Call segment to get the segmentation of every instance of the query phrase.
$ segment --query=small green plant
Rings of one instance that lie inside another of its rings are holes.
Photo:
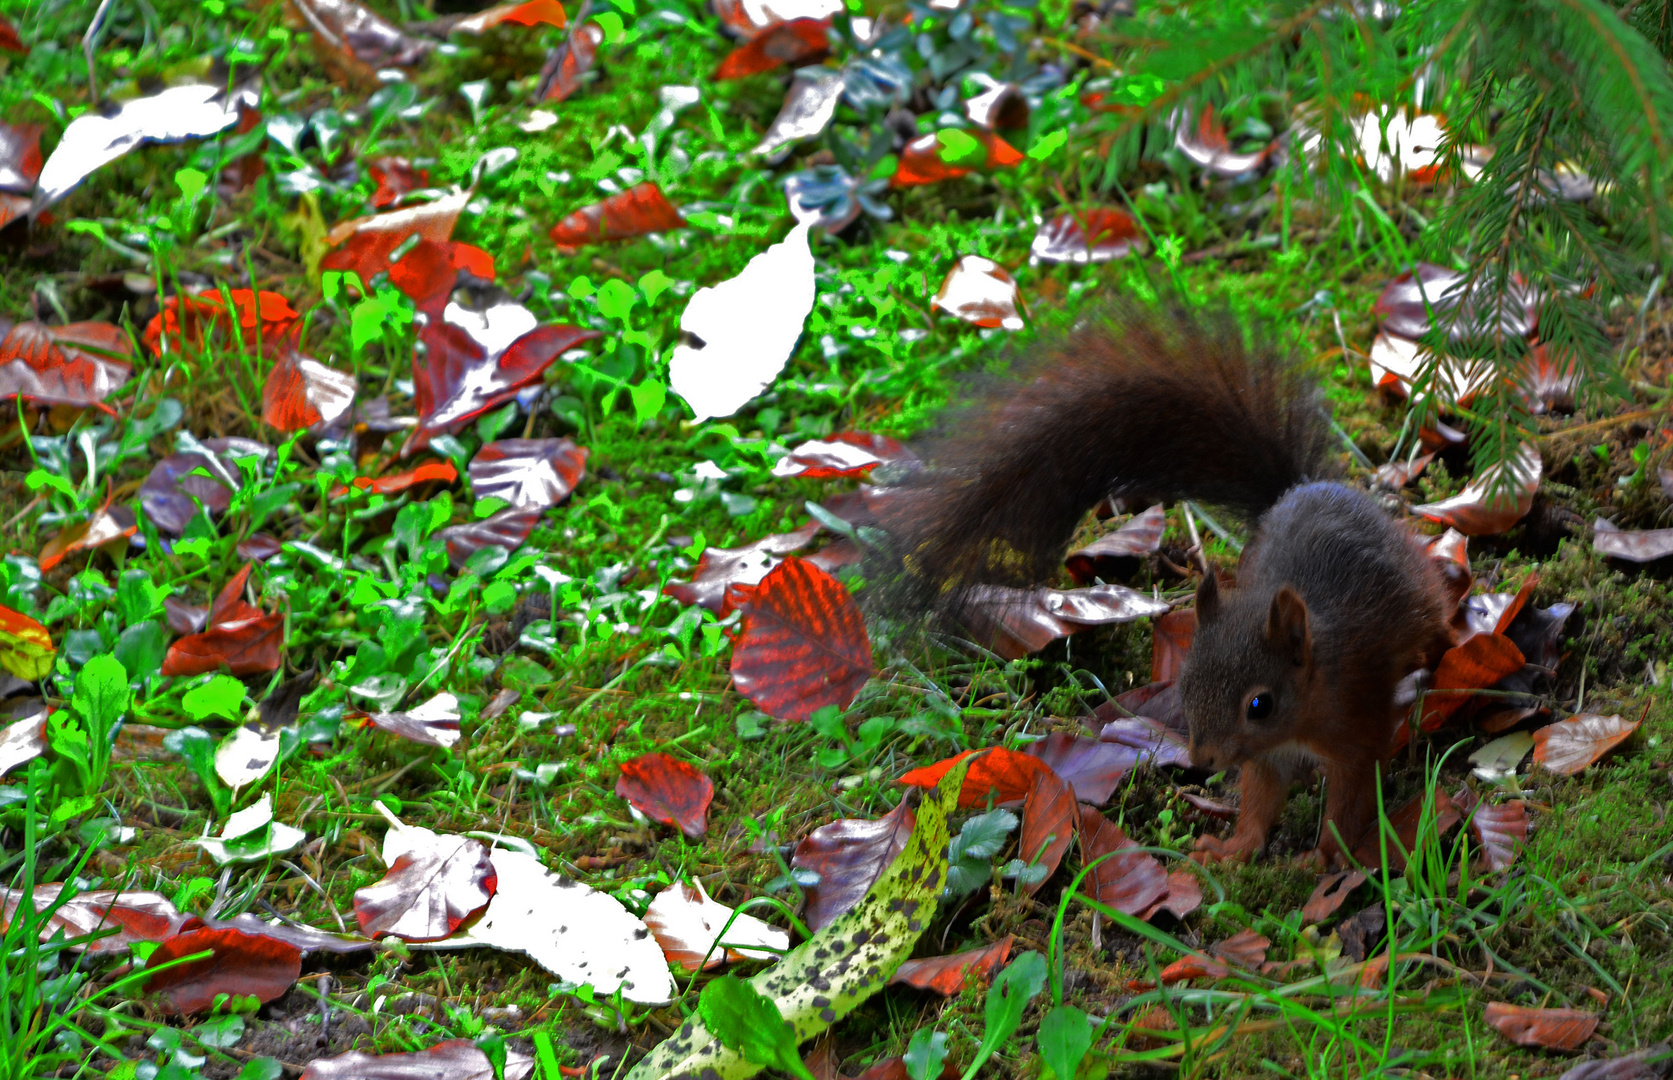
[[[70,708],[53,713],[47,720],[47,741],[57,762],[52,775],[58,797],[52,812],[53,823],[63,823],[92,809],[104,785],[116,733],[130,702],[127,672],[114,656],[102,655],[91,658],[76,675]]]

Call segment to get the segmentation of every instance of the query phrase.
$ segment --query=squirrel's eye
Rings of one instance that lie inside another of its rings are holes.
[[[1250,697],[1246,710],[1247,718],[1253,721],[1261,721],[1267,719],[1273,712],[1273,696],[1268,692],[1262,692]]]

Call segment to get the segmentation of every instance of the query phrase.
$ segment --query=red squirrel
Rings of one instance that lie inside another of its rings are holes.
[[[1200,500],[1257,521],[1230,588],[1205,575],[1195,596],[1199,628],[1179,678],[1193,764],[1212,771],[1240,767],[1241,809],[1233,836],[1201,838],[1196,856],[1201,861],[1246,859],[1260,852],[1294,782],[1319,769],[1328,782],[1325,820],[1316,857],[1335,864],[1374,820],[1377,765],[1388,756],[1400,719],[1394,697],[1400,679],[1436,660],[1448,644],[1448,590],[1441,571],[1366,491],[1331,478],[1327,420],[1318,390],[1293,359],[1269,340],[1249,340],[1230,316],[1126,306],[1090,315],[1056,345],[1031,354],[942,426],[954,433],[923,445],[926,468],[904,479],[899,512],[884,522],[899,561],[878,588],[894,610],[932,611],[953,618],[981,585],[1036,586],[1057,579],[1068,543],[1085,514],[1107,496]]]

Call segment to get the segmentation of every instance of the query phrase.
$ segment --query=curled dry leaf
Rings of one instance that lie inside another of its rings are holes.
[[[45,735],[46,717],[45,712],[17,720],[0,729],[0,778],[4,776],[13,769],[42,755],[47,747]]]
[[[1062,732],[1054,732],[1027,747],[1025,752],[1039,758],[1057,775],[1072,786],[1077,801],[1100,806],[1107,802],[1119,782],[1138,762],[1139,754],[1130,747]]]
[[[293,945],[270,936],[251,934],[232,928],[205,928],[177,934],[163,941],[147,960],[148,969],[209,950],[214,955],[156,972],[145,981],[148,992],[159,995],[174,1014],[193,1014],[211,1010],[217,996],[254,997],[264,1004],[283,996],[297,980],[301,971],[301,951]]]
[[[61,933],[68,939],[87,938],[95,934],[105,934],[85,944],[72,947],[96,956],[125,954],[130,945],[140,942],[161,942],[179,933],[194,918],[179,911],[167,897],[155,892],[99,890],[75,893],[56,909],[41,927],[40,938],[44,942]],[[59,900],[64,886],[61,882],[35,885],[31,898],[37,912],[44,912]],[[21,893],[0,889],[1,926],[8,924],[20,902]]]
[[[845,88],[843,73],[817,68],[797,72],[792,79],[779,112],[751,153],[758,155],[773,155],[793,143],[818,137],[831,123]],[[798,208],[795,199],[788,199],[794,212]]]
[[[799,843],[791,859],[792,866],[819,874],[819,880],[805,890],[807,898],[804,918],[810,930],[819,931],[856,905],[905,846],[915,826],[915,816],[908,799],[904,799],[890,813],[876,820],[843,819],[818,827]]]
[[[1429,690],[1423,697],[1424,714],[1420,726],[1426,731],[1436,730],[1473,697],[1468,691],[1490,688],[1504,678],[1522,669],[1526,660],[1509,636],[1496,633],[1478,633],[1443,654]]]
[[[1641,530],[1621,530],[1610,520],[1599,516],[1594,522],[1593,548],[1602,555],[1637,563],[1651,562],[1673,554],[1673,529]]]
[[[651,819],[677,828],[690,839],[698,839],[706,832],[708,811],[713,798],[714,787],[711,779],[691,764],[662,753],[650,753],[623,762],[615,788],[616,794]]]
[[[1534,762],[1548,770],[1563,775],[1574,775],[1584,770],[1629,738],[1642,721],[1625,721],[1618,715],[1581,714],[1532,732],[1535,745]]]
[[[681,316],[680,329],[693,340],[676,344],[669,366],[669,385],[692,409],[696,420],[732,415],[772,384],[793,352],[815,300],[814,262],[808,238],[811,224],[798,223],[783,240],[752,258],[738,276],[696,291]]]
[[[133,537],[137,531],[137,519],[132,510],[125,506],[106,506],[84,521],[61,531],[43,546],[38,557],[41,572],[49,572],[69,555],[79,551],[91,551]]]
[[[506,509],[481,520],[452,526],[439,530],[435,535],[444,541],[450,563],[455,570],[463,568],[472,554],[486,547],[499,547],[508,552],[514,551],[525,542],[540,519],[541,511]]]
[[[561,252],[569,252],[583,245],[623,240],[652,233],[669,231],[684,227],[684,221],[655,182],[646,181],[601,201],[572,212],[550,230],[550,236]]]
[[[1123,850],[1137,847],[1122,830],[1093,807],[1081,806],[1080,811],[1080,840],[1083,865],[1097,864],[1083,881],[1089,895],[1109,907],[1134,916],[1157,909],[1153,906],[1166,898],[1170,890],[1169,876],[1156,858],[1140,850]]]
[[[331,1057],[315,1057],[302,1072],[300,1080],[529,1080],[534,1074],[535,1059],[508,1048],[506,1052],[502,1077],[486,1053],[471,1040],[455,1039],[442,1042],[422,1051],[379,1054],[351,1051]]]
[[[413,67],[424,61],[432,46],[430,42],[412,38],[356,0],[288,0],[288,6],[298,20],[310,30],[324,57],[343,74],[363,81],[372,78],[377,71],[387,68]]]
[[[1162,911],[1167,911],[1176,919],[1182,920],[1201,905],[1203,898],[1199,879],[1193,871],[1181,868],[1168,874],[1166,894],[1135,916],[1147,922]]]
[[[772,470],[774,477],[812,479],[853,478],[864,477],[879,465],[903,459],[916,460],[899,440],[887,436],[860,432],[841,432],[824,439],[806,441],[793,448],[788,456],[779,460]]]
[[[980,327],[1019,330],[1025,325],[1018,311],[1019,292],[1015,277],[993,260],[977,255],[962,256],[946,277],[931,301],[930,308],[943,310],[960,319]]]
[[[1044,868],[1045,874],[1037,879],[1024,882],[1023,893],[1032,896],[1054,873],[1075,837],[1078,812],[1073,788],[1047,766],[1036,772],[1023,808],[1019,856],[1027,865]]]
[[[1411,507],[1413,512],[1432,521],[1448,525],[1469,536],[1494,535],[1506,531],[1528,513],[1541,479],[1542,463],[1536,446],[1532,442],[1523,444],[1516,456],[1508,462],[1485,471],[1456,496],[1436,503]],[[1497,491],[1502,476],[1509,485],[1503,490]]]
[[[525,954],[562,981],[592,986],[597,994],[610,996],[620,992],[625,1000],[642,1005],[664,1005],[675,997],[675,984],[666,959],[647,926],[610,895],[548,870],[532,855],[495,848],[490,854],[497,889],[482,915],[445,940],[421,944],[422,948],[445,950],[472,947],[488,947]]]
[[[367,717],[372,724],[384,730],[418,743],[451,749],[461,737],[459,704],[456,696],[449,692],[443,692],[411,710],[400,712],[380,712]]]
[[[830,53],[828,20],[797,18],[774,24],[756,34],[725,57],[710,77],[715,81],[733,80],[768,71],[787,65],[795,66],[816,63]]]
[[[493,442],[482,447],[473,458],[468,469],[472,489],[477,498],[496,498],[504,500],[515,510],[543,510],[562,501],[582,479],[588,451],[566,438],[510,439]]]
[[[690,885],[679,881],[659,892],[645,911],[644,920],[662,949],[668,963],[689,971],[713,969],[725,963],[746,960],[774,961],[790,948],[790,934],[746,913],[740,913],[711,899],[699,880]]]
[[[1485,1008],[1483,1019],[1503,1036],[1519,1046],[1570,1051],[1577,1049],[1591,1038],[1599,1022],[1598,1015],[1573,1009],[1525,1007],[1502,1002],[1489,1002]]]
[[[1265,962],[1267,951],[1271,944],[1270,940],[1251,929],[1244,929],[1231,937],[1210,946],[1209,953],[1235,966],[1251,970],[1257,969]]]
[[[354,374],[332,369],[290,347],[282,351],[270,372],[263,388],[263,422],[279,431],[289,433],[331,423],[346,413],[354,403],[357,387]]]
[[[1165,509],[1159,504],[1133,517],[1115,530],[1102,536],[1084,548],[1070,552],[1065,561],[1070,572],[1077,582],[1089,585],[1095,578],[1106,580],[1127,576],[1136,571],[1140,560],[1159,550],[1166,525]]]
[[[772,717],[800,721],[827,706],[846,708],[873,674],[871,648],[861,613],[850,592],[832,576],[806,560],[792,556],[773,569],[739,603],[743,617],[730,668],[736,689]]]
[[[1304,919],[1309,923],[1315,924],[1322,923],[1337,911],[1352,893],[1366,881],[1366,875],[1360,871],[1345,870],[1326,875],[1322,878],[1304,905],[1302,911]]]
[[[168,677],[197,675],[219,671],[224,665],[235,677],[273,672],[281,666],[286,616],[282,613],[266,614],[240,598],[252,566],[247,564],[223,589],[208,613],[208,630],[181,638],[170,645],[160,673]]]
[[[898,782],[906,786],[934,788],[945,775],[966,758],[974,757],[968,766],[960,792],[958,806],[964,810],[988,806],[990,794],[995,805],[1009,805],[1025,800],[1033,788],[1036,777],[1050,772],[1049,766],[1038,757],[1001,747],[994,747],[983,750],[964,751],[940,762],[912,770],[902,775]]]
[[[458,472],[452,461],[429,461],[408,470],[381,477],[357,477],[353,482],[353,488],[381,495],[395,494],[429,483],[451,484],[457,480]],[[350,488],[346,485],[340,485],[332,490],[330,494],[334,499],[347,493]]]
[[[1471,817],[1470,823],[1482,848],[1482,853],[1487,866],[1493,870],[1503,870],[1513,863],[1521,847],[1525,843],[1528,831],[1527,804],[1522,800],[1512,800],[1501,804],[1478,806]]]
[[[1376,474],[1377,483],[1391,490],[1397,491],[1416,480],[1420,476],[1435,456],[1435,452],[1428,452],[1411,457],[1402,462],[1390,462],[1378,467]]]
[[[908,960],[902,963],[890,980],[890,985],[905,985],[951,997],[960,993],[968,985],[985,985],[991,982],[995,970],[1004,965],[1015,938],[1009,935],[999,941],[986,946],[953,954]]]
[[[382,855],[388,870],[383,878],[354,892],[354,910],[362,933],[371,938],[393,935],[409,942],[435,941],[450,936],[468,918],[485,908],[497,888],[497,878],[486,847],[472,838],[436,834],[428,829],[394,823],[386,836]]]
[[[601,26],[591,22],[574,25],[563,43],[553,50],[546,61],[537,83],[534,98],[542,102],[554,103],[566,100],[580,88],[583,76],[595,66],[598,47],[603,43],[605,35]]]
[[[681,603],[701,606],[721,614],[735,603],[728,598],[732,585],[754,586],[787,555],[805,548],[819,532],[820,526],[816,521],[810,521],[792,533],[774,534],[738,548],[706,548],[700,557],[691,582],[674,582],[665,586],[663,592]]]
[[[1255,151],[1238,152],[1232,149],[1224,126],[1210,106],[1205,105],[1196,116],[1183,112],[1175,118],[1175,148],[1186,158],[1209,173],[1226,177],[1241,176],[1263,167],[1276,145],[1275,141]]]
[[[131,349],[128,338],[118,327],[106,322],[81,322],[52,327],[32,320],[14,325],[0,340],[0,396],[11,398],[18,396],[41,404],[70,406],[77,408],[95,407],[111,411],[104,403],[109,396],[124,387],[132,376]]]

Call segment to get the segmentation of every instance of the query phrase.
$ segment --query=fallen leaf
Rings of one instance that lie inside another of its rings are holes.
[[[691,885],[679,881],[657,893],[646,910],[644,919],[669,962],[687,971],[708,970],[726,963],[747,960],[773,961],[790,949],[790,934],[746,913],[740,913],[713,900],[705,891],[700,880]]]
[[[14,25],[5,16],[0,16],[0,49],[26,55],[29,51],[28,46],[23,43]]]
[[[296,348],[292,332],[298,330],[301,317],[283,296],[274,292],[245,289],[209,290],[194,294],[177,294],[164,300],[160,311],[148,322],[142,339],[148,350],[158,356],[199,353],[208,347],[211,336],[218,336],[227,347],[238,344],[244,352],[257,351],[281,355]]]
[[[1099,734],[1100,741],[1119,744],[1131,748],[1135,754],[1135,765],[1147,762],[1159,766],[1175,765],[1184,766],[1189,765],[1189,751],[1184,735],[1149,716],[1119,718],[1105,723]]]
[[[488,947],[525,954],[560,980],[592,986],[596,994],[612,996],[619,991],[625,1000],[642,1005],[665,1005],[676,996],[675,982],[662,951],[646,925],[612,896],[548,870],[533,856],[497,848],[489,854],[498,886],[482,915],[445,940],[420,944],[420,948],[444,950],[472,947]]]
[[[482,447],[472,459],[468,469],[473,493],[477,499],[494,498],[505,500],[515,510],[543,510],[562,501],[582,479],[588,451],[565,438],[511,439],[495,441]]]
[[[751,153],[770,157],[794,143],[819,137],[831,123],[846,87],[843,73],[820,67],[798,71],[793,76],[779,112]],[[797,201],[786,194],[794,216],[801,217]],[[831,228],[827,226],[827,232],[839,232],[842,226]]]
[[[1053,875],[1074,839],[1078,814],[1074,791],[1069,784],[1047,767],[1036,772],[1023,808],[1019,855],[1025,864],[1045,869],[1044,877],[1025,882],[1022,892],[1031,896]]]
[[[125,506],[108,506],[97,511],[87,520],[61,531],[43,546],[38,556],[39,567],[43,573],[50,572],[67,556],[78,551],[90,551],[133,537],[137,531],[137,520],[131,509]]]
[[[583,76],[595,66],[598,47],[603,44],[605,35],[603,29],[595,23],[588,22],[573,26],[565,41],[550,54],[537,83],[534,98],[543,102],[557,103],[566,100],[580,88]]]
[[[281,351],[264,385],[262,416],[264,423],[282,432],[289,433],[331,423],[349,411],[355,399],[357,384],[353,373],[335,370],[289,347]]]
[[[445,310],[447,298],[465,279],[491,283],[496,277],[494,260],[489,253],[471,244],[422,236],[388,268],[389,284],[414,301],[415,306],[431,320]]]
[[[470,16],[452,25],[453,30],[479,35],[496,26],[507,24],[529,27],[545,24],[560,28],[567,24],[565,12],[558,0],[511,0]]]
[[[1171,611],[1158,617],[1154,624],[1151,683],[1175,681],[1191,647],[1197,623],[1197,614],[1194,608]]]
[[[1585,1061],[1565,1071],[1557,1080],[1662,1080],[1666,1061],[1673,1052],[1668,1043],[1662,1042],[1623,1056]]]
[[[690,582],[670,582],[662,592],[683,604],[702,606],[720,614],[729,609],[728,594],[732,585],[755,585],[787,555],[805,548],[819,532],[819,522],[811,521],[791,533],[769,535],[749,544],[733,549],[707,547],[700,557]]]
[[[29,616],[0,605],[0,667],[17,678],[33,681],[45,678],[52,670],[55,653],[50,634],[44,626]]]
[[[355,0],[288,0],[287,6],[309,30],[323,57],[342,74],[364,82],[373,81],[376,72],[388,68],[415,67],[426,58],[432,47],[430,42],[409,37],[397,27]]]
[[[1429,367],[1432,384],[1447,405],[1467,405],[1492,385],[1492,368],[1486,363],[1461,359],[1448,355],[1435,356],[1430,349],[1416,341],[1383,332],[1374,339],[1367,360],[1373,385],[1397,399],[1412,397],[1414,401],[1422,401],[1424,396],[1413,391]]]
[[[285,614],[273,613],[213,625],[204,632],[184,637],[171,644],[163,662],[161,674],[167,677],[191,676],[219,671],[223,666],[234,676],[258,675],[279,670],[283,657]]]
[[[709,777],[689,763],[662,753],[649,753],[623,762],[615,788],[616,794],[651,819],[677,828],[690,839],[700,839],[707,830],[707,817],[715,788]]]
[[[1452,323],[1449,333],[1454,340],[1467,339],[1494,330],[1512,337],[1525,337],[1534,331],[1536,316],[1536,295],[1519,280],[1514,280],[1505,305],[1494,292],[1493,302],[1500,303],[1495,320],[1478,309],[1483,305],[1473,299],[1474,290],[1467,290],[1467,273],[1427,263],[1417,263],[1415,268],[1392,278],[1372,308],[1384,332],[1414,342],[1424,338],[1433,325],[1432,313],[1448,315],[1464,301],[1464,312]]]
[[[798,18],[775,23],[756,34],[725,57],[711,76],[715,82],[742,78],[788,65],[798,66],[817,62],[829,54],[828,20]]]
[[[480,520],[447,527],[437,531],[435,536],[443,540],[452,567],[456,570],[462,569],[473,553],[486,547],[498,547],[508,552],[515,551],[529,536],[540,519],[542,511],[507,509]]]
[[[1673,529],[1639,530],[1621,530],[1610,520],[1599,516],[1594,522],[1593,548],[1602,555],[1637,563],[1645,563],[1673,555]]]
[[[814,262],[808,239],[810,224],[800,223],[780,242],[753,257],[739,274],[718,284],[696,290],[680,318],[680,330],[692,340],[676,344],[669,367],[669,387],[691,407],[696,421],[731,415],[762,393],[777,377],[794,350],[815,299]]]
[[[806,907],[803,916],[808,927],[815,931],[823,929],[857,904],[883,872],[903,850],[915,824],[915,814],[905,798],[888,814],[876,820],[842,819],[816,828],[799,843],[791,859],[791,866],[819,874],[818,882],[806,888]]]
[[[1415,456],[1403,462],[1391,462],[1378,467],[1376,474],[1377,483],[1391,490],[1397,491],[1416,480],[1424,471],[1435,456],[1434,451]]]
[[[827,572],[793,555],[771,570],[738,606],[744,612],[740,632],[734,644],[730,670],[735,688],[769,715],[779,719],[806,720],[817,710],[832,705],[845,709],[873,674],[871,648],[861,613],[850,592]]]
[[[1040,650],[1051,642],[1091,626],[1116,624],[1167,613],[1168,603],[1122,585],[1106,584],[1071,591],[1046,588],[1024,589],[987,585],[971,588],[961,604],[960,614],[972,636],[990,650],[1005,659],[1016,659]]]
[[[1576,1050],[1591,1038],[1599,1022],[1598,1015],[1572,1009],[1525,1007],[1502,1002],[1490,1002],[1485,1007],[1483,1017],[1486,1023],[1518,1046],[1569,1051]]]
[[[1471,753],[1467,759],[1474,767],[1473,772],[1481,779],[1496,783],[1516,774],[1517,769],[1521,762],[1534,747],[1535,741],[1530,732],[1512,732],[1488,743]]]
[[[456,696],[449,692],[443,692],[414,708],[403,712],[381,712],[369,715],[367,719],[377,727],[417,743],[451,749],[461,737],[459,704]]]
[[[440,835],[421,827],[396,824],[387,832],[381,856],[388,869],[383,878],[354,892],[354,910],[362,934],[375,939],[389,934],[410,942],[437,941],[454,933],[466,919],[483,910],[495,893],[498,881],[486,846],[468,837]]]
[[[1195,116],[1183,111],[1175,117],[1175,147],[1185,158],[1204,170],[1217,176],[1236,177],[1255,171],[1263,166],[1277,145],[1276,140],[1256,151],[1233,151],[1224,127],[1211,106],[1205,105]]]
[[[1265,962],[1267,951],[1271,944],[1270,940],[1251,929],[1244,929],[1236,934],[1209,947],[1210,953],[1232,965],[1251,970],[1257,969]]]
[[[536,381],[564,352],[600,335],[599,331],[558,324],[533,326],[534,316],[519,305],[510,305],[526,316],[530,329],[507,342],[495,338],[497,330],[489,321],[490,313],[474,313],[452,302],[445,306],[442,321],[429,323],[420,334],[427,347],[423,361],[414,365],[415,407],[421,420],[401,452],[406,456],[424,448],[435,434],[456,432],[475,418],[506,403]]]
[[[1162,911],[1167,911],[1177,919],[1182,920],[1201,905],[1203,900],[1200,881],[1194,871],[1183,869],[1168,873],[1167,890],[1163,897],[1153,903],[1147,908],[1135,914],[1141,921],[1148,921]]]
[[[572,212],[550,230],[550,237],[562,252],[567,253],[583,245],[624,240],[652,233],[670,231],[684,227],[685,222],[654,181],[646,181],[601,201]]]
[[[271,456],[271,449],[250,439],[209,439],[200,444],[204,449],[168,455],[156,463],[139,489],[141,508],[158,530],[168,536],[180,536],[201,507],[213,516],[224,512],[230,507],[233,490],[243,484],[241,471],[235,459],[253,456]]]
[[[773,476],[781,478],[824,479],[865,477],[878,465],[903,459],[916,460],[900,441],[887,436],[857,432],[841,432],[824,439],[808,440],[795,447],[774,465]]]
[[[1533,762],[1561,775],[1575,775],[1587,768],[1626,740],[1640,725],[1641,721],[1625,721],[1618,715],[1581,714],[1532,732],[1535,745]]]
[[[1124,211],[1106,207],[1094,207],[1077,213],[1061,214],[1041,223],[1032,241],[1030,250],[1031,262],[1090,264],[1124,258],[1135,251],[1141,253],[1148,249],[1148,241],[1132,216]]]
[[[905,785],[924,788],[934,788],[945,775],[966,758],[974,756],[965,775],[958,804],[962,810],[988,806],[990,794],[995,805],[1013,804],[1025,800],[1033,787],[1036,777],[1051,770],[1039,757],[1001,747],[994,747],[983,750],[964,751],[940,762],[912,770],[902,775],[897,782]]]
[[[948,136],[932,131],[912,139],[901,150],[896,171],[891,178],[889,186],[897,188],[926,184],[969,175],[975,162],[967,163],[961,154],[952,154],[958,161],[957,165],[948,161]],[[959,133],[966,139],[973,140],[982,156],[980,167],[986,170],[1010,167],[1023,160],[1023,155],[997,135],[987,130],[977,129]]]
[[[1502,466],[1496,466],[1485,471],[1456,496],[1436,503],[1411,507],[1412,512],[1432,521],[1448,525],[1469,536],[1494,535],[1506,531],[1523,518],[1531,508],[1542,475],[1542,465],[1537,448],[1532,442],[1523,444],[1516,458]],[[1509,491],[1494,495],[1493,490],[1502,475],[1510,478]]]
[[[454,1039],[439,1043],[423,1051],[380,1054],[350,1051],[331,1057],[314,1057],[302,1072],[300,1080],[529,1080],[534,1076],[535,1059],[510,1048],[506,1049],[502,1078],[486,1053],[469,1039]]]
[[[1412,116],[1401,106],[1390,115],[1387,111],[1367,113],[1354,122],[1361,152],[1368,168],[1386,183],[1404,172],[1417,182],[1433,182],[1438,176],[1439,149],[1446,138],[1446,131],[1439,118],[1422,112]]]
[[[1461,820],[1460,807],[1443,791],[1435,790],[1432,805],[1426,793],[1415,796],[1394,810],[1385,812],[1386,824],[1393,834],[1387,841],[1390,869],[1396,873],[1403,872],[1409,856],[1417,846],[1426,808],[1431,818],[1432,832],[1425,832],[1424,840],[1443,837]],[[1368,827],[1353,849],[1353,857],[1362,866],[1373,869],[1381,866],[1383,837],[1380,820]]]
[[[1019,292],[1015,278],[1004,268],[989,258],[977,255],[965,255],[960,258],[930,301],[930,309],[940,309],[964,321],[980,327],[1019,330],[1025,325],[1018,312]]]
[[[275,821],[271,795],[264,793],[256,803],[232,814],[217,837],[202,836],[189,842],[205,851],[220,866],[261,861],[283,854],[299,846],[305,837],[303,830]]]
[[[253,725],[245,725],[234,729],[218,747],[214,760],[216,773],[223,783],[235,791],[261,780],[273,767],[281,753],[281,736],[278,730],[264,731]]]
[[[212,136],[239,123],[237,100],[230,100],[223,85],[193,84],[169,87],[156,93],[84,112],[67,125],[56,147],[40,171],[31,213],[36,214],[64,197],[93,172],[145,142],[168,143]]]
[[[1116,786],[1138,763],[1139,755],[1129,747],[1062,732],[1054,732],[1027,747],[1025,752],[1041,759],[1054,773],[1072,786],[1077,801],[1100,806],[1108,801]]]
[[[131,945],[141,942],[161,942],[179,933],[193,918],[179,911],[167,897],[157,892],[105,890],[87,891],[72,890],[72,895],[57,907],[40,928],[40,939],[46,942],[61,932],[68,939],[85,938],[102,931],[114,931],[74,948],[95,956],[126,954]],[[65,886],[61,883],[36,884],[30,896],[35,910],[42,914],[58,902]],[[0,890],[1,929],[10,922],[21,900],[21,891]]]
[[[47,747],[45,733],[46,717],[45,712],[17,720],[0,729],[0,778],[16,767],[43,755]]]
[[[1524,391],[1531,412],[1536,415],[1551,410],[1570,411],[1574,409],[1580,382],[1580,364],[1576,354],[1544,342],[1536,342],[1530,345],[1523,367]]]
[[[1100,537],[1085,547],[1071,552],[1066,556],[1065,564],[1077,582],[1089,585],[1096,577],[1107,581],[1119,577],[1125,577],[1137,570],[1141,559],[1159,550],[1166,523],[1164,507],[1158,504],[1131,518],[1117,529]]]
[[[903,985],[934,992],[946,997],[956,996],[968,985],[981,986],[991,982],[995,970],[1004,965],[1010,951],[1014,938],[1009,935],[993,944],[953,954],[908,960],[902,963],[890,980],[890,985]]]
[[[1337,911],[1352,893],[1366,881],[1366,875],[1360,871],[1343,870],[1322,877],[1301,910],[1306,923],[1315,924],[1322,923]]]
[[[408,159],[396,156],[382,156],[366,162],[367,174],[376,186],[371,202],[373,207],[382,210],[392,207],[405,195],[415,190],[429,186],[429,170],[414,166]]]
[[[375,274],[390,271],[390,256],[413,236],[441,243],[449,240],[458,217],[468,201],[470,192],[461,191],[436,200],[376,215],[352,219],[338,224],[327,234],[326,241],[336,248],[321,259],[321,269],[356,273],[363,285],[370,285]]]
[[[1528,824],[1525,800],[1512,800],[1496,805],[1484,804],[1476,807],[1469,821],[1481,845],[1483,856],[1490,870],[1503,870],[1512,864],[1527,838]]]
[[[1083,865],[1097,864],[1083,880],[1090,896],[1104,905],[1131,915],[1145,912],[1168,895],[1170,887],[1168,874],[1156,858],[1140,850],[1123,850],[1138,847],[1119,827],[1104,817],[1096,808],[1083,805],[1080,809],[1080,840]]]
[[[106,322],[79,322],[54,327],[27,320],[12,327],[0,340],[0,394],[7,398],[20,396],[41,404],[70,406],[76,408],[98,407],[110,412],[105,400],[128,384],[132,374],[131,349],[127,336],[118,328]]]
[[[177,934],[163,941],[146,961],[148,970],[210,949],[213,956],[183,964],[151,974],[145,981],[147,991],[161,996],[171,1012],[184,1015],[210,1011],[219,995],[255,998],[265,1004],[282,996],[294,985],[301,972],[301,951],[294,946],[269,936],[249,934],[239,930],[205,928]]]
[[[1496,633],[1478,633],[1444,653],[1437,667],[1429,690],[1424,694],[1421,727],[1424,731],[1435,731],[1473,697],[1468,691],[1490,688],[1507,676],[1522,669],[1526,660],[1508,636]]]
[[[458,471],[451,461],[428,461],[408,470],[381,477],[356,477],[353,483],[354,488],[380,495],[397,494],[425,484],[434,483],[451,484],[458,479]],[[333,499],[347,493],[349,489],[346,484],[332,490],[330,494]]]
[[[770,26],[798,18],[828,20],[844,10],[841,0],[715,0],[713,8],[724,29],[735,36],[748,39]]]

